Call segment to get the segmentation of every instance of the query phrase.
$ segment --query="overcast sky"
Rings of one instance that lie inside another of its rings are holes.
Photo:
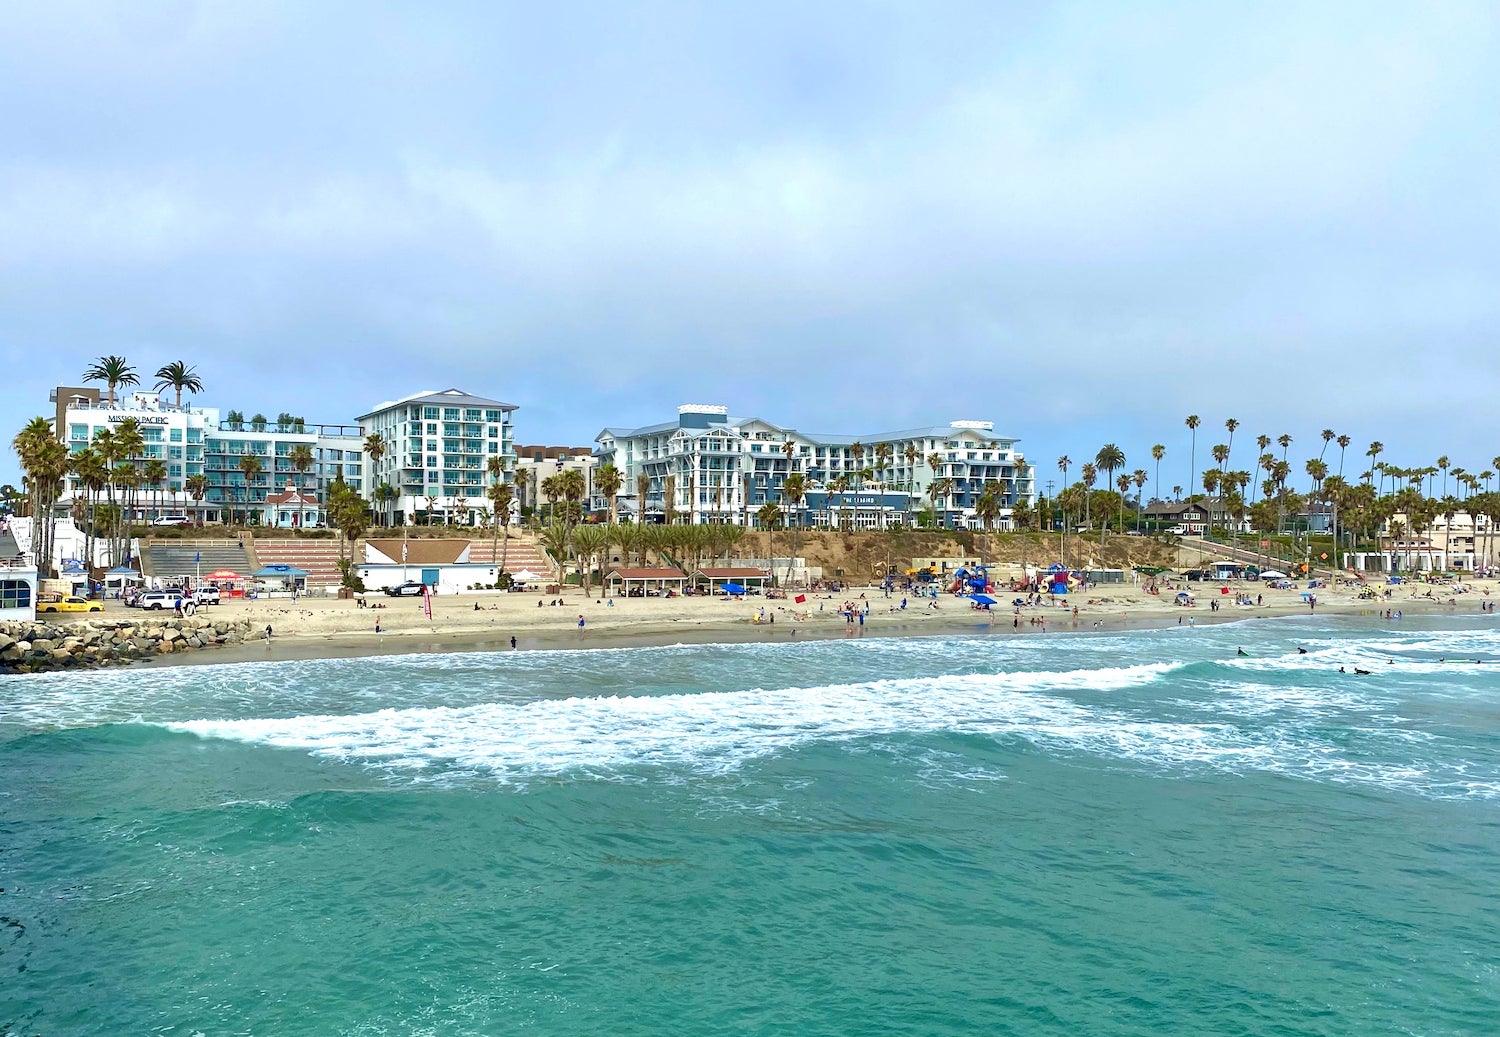
[[[11,0],[0,9],[0,340],[6,439],[99,354],[122,353],[145,374],[176,358],[199,367],[208,405],[340,423],[396,395],[453,386],[517,404],[520,442],[589,443],[601,427],[666,420],[679,402],[718,403],[810,431],[860,434],[962,418],[991,419],[1054,477],[1059,453],[1080,461],[1113,440],[1135,468],[1155,441],[1168,445],[1163,487],[1188,479],[1186,413],[1200,413],[1199,469],[1228,416],[1241,420],[1236,444],[1288,431],[1297,473],[1325,427],[1385,443],[1392,464],[1427,464],[1441,452],[1476,472],[1500,451],[1500,3],[1090,4],[654,4],[35,2]]]

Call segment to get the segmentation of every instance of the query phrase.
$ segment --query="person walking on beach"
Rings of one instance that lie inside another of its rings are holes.
[[[378,635],[382,633],[382,631],[379,617],[377,617],[375,621],[374,632]]]
[[[510,646],[513,651],[517,648],[517,639],[513,634],[510,638]]]

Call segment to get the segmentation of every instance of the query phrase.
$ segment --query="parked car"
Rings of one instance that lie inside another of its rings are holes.
[[[159,517],[151,521],[151,526],[157,526],[178,527],[191,525],[192,521],[187,515],[168,515]]]
[[[221,590],[217,587],[201,588],[193,593],[193,601],[198,605],[217,605],[221,603]]]
[[[136,607],[152,611],[166,609],[175,609],[182,598],[181,592],[173,590],[159,590],[142,593],[136,600]]]
[[[77,596],[67,596],[55,601],[39,601],[37,608],[38,613],[81,613],[104,612],[104,607],[101,602],[88,600]]]
[[[417,596],[423,594],[426,585],[419,581],[408,581],[398,585],[386,588],[385,593],[390,596]]]

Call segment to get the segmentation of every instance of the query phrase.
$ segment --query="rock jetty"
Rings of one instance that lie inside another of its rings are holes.
[[[201,617],[119,621],[91,620],[72,623],[24,622],[0,623],[0,674],[33,673],[67,669],[86,669],[123,664],[156,657],[240,643],[250,637],[251,619],[230,621]]]

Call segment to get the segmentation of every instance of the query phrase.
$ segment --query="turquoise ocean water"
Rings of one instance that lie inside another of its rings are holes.
[[[130,670],[0,679],[0,1033],[11,1035],[913,1034],[1493,1034],[1500,1031],[1500,631],[1487,619],[1377,621],[1303,618],[1188,630],[436,656]]]

